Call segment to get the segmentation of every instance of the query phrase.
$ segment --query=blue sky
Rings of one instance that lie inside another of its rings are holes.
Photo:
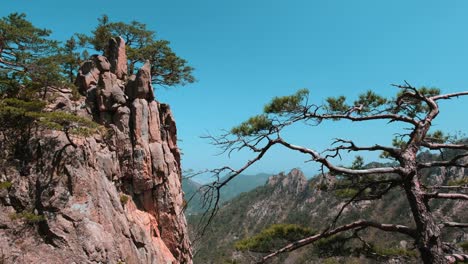
[[[264,105],[274,96],[290,94],[301,88],[309,88],[313,102],[320,103],[328,96],[345,95],[351,97],[370,89],[385,95],[391,95],[396,91],[389,84],[407,81],[416,86],[422,85],[439,87],[445,92],[468,90],[468,0],[445,1],[305,0],[240,0],[234,1],[194,0],[152,1],[148,0],[132,1],[83,0],[78,2],[44,0],[40,1],[10,0],[3,1],[0,15],[4,16],[12,12],[24,12],[35,25],[53,30],[55,39],[66,39],[75,32],[88,33],[94,28],[100,15],[107,14],[112,21],[139,21],[158,32],[158,36],[171,42],[171,47],[195,68],[196,83],[183,87],[156,90],[157,99],[171,105],[177,121],[184,168],[197,170],[225,165],[239,166],[249,158],[248,153],[238,153],[229,159],[225,156],[216,156],[217,149],[199,137],[208,133],[217,135],[261,111]],[[392,133],[398,132],[398,128],[379,123],[355,126],[348,123],[334,123],[318,128],[298,128],[287,133],[291,141],[324,150],[335,137],[349,138],[363,144],[391,142]],[[248,173],[286,171],[295,167],[302,167],[309,176],[317,172],[317,166],[303,163],[304,156],[275,148],[262,162],[252,168]],[[466,117],[468,100],[465,98],[444,103],[435,127],[450,132],[467,131]],[[343,163],[350,163],[351,158],[344,158]],[[375,156],[366,156],[369,161]]]

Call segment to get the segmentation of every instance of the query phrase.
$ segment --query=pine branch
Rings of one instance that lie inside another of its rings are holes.
[[[327,231],[311,236],[295,241],[281,248],[270,254],[265,256],[260,260],[256,263],[263,263],[269,259],[274,257],[282,253],[291,251],[302,247],[310,244],[323,238],[326,238],[346,231],[353,230],[360,228],[365,228],[372,227],[383,231],[392,232],[396,232],[404,234],[414,238],[415,234],[415,230],[403,225],[385,224],[363,220],[359,220],[352,223],[345,225],[340,226],[332,230]]]

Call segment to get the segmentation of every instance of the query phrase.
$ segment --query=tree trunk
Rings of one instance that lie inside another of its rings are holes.
[[[424,264],[441,264],[446,262],[442,248],[442,243],[440,237],[441,233],[440,229],[434,220],[434,218],[424,197],[424,193],[421,189],[418,176],[416,174],[412,177],[408,177],[404,184],[405,191],[411,208],[414,220],[416,224],[416,245],[421,255]]]

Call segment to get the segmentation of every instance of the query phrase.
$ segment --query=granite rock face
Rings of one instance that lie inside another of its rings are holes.
[[[145,64],[136,76],[127,79],[125,47],[122,38],[112,39],[106,56],[94,56],[83,64],[79,71],[76,83],[84,97],[78,102],[67,101],[77,114],[93,118],[105,127],[106,132],[88,137],[72,137],[73,146],[62,131],[42,131],[34,137],[29,145],[33,158],[27,165],[1,161],[0,182],[7,182],[12,184],[0,188],[0,263],[192,263],[192,257],[183,208],[183,193],[181,187],[180,153],[176,143],[177,133],[174,119],[168,105],[154,101],[149,64]],[[69,94],[61,94],[57,99],[66,100]],[[56,102],[50,109],[55,109]]]
[[[124,40],[120,37],[115,37],[117,38],[112,38],[109,42],[109,46],[106,52],[109,60],[112,72],[116,74],[117,78],[120,79],[125,80],[127,73],[127,60],[125,44]]]

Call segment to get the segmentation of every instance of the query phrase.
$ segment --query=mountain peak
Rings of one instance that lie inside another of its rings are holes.
[[[303,191],[307,185],[307,180],[304,174],[300,169],[294,168],[287,174],[286,175],[283,171],[277,175],[271,176],[268,178],[267,185],[273,187],[281,187],[281,189],[293,190],[294,192],[298,193]]]

